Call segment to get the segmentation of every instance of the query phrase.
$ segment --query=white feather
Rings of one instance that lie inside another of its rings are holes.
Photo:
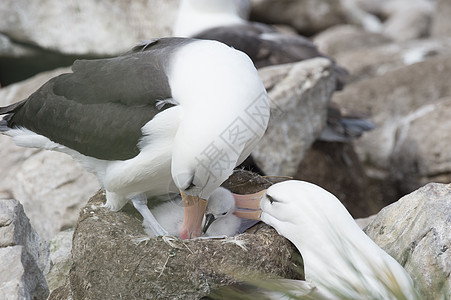
[[[210,237],[221,236],[233,236],[237,234],[241,223],[241,220],[232,213],[235,209],[235,204],[233,196],[227,189],[220,187],[213,192],[208,201],[206,212],[206,214],[211,213],[217,218],[210,226],[204,236]],[[170,201],[166,202],[152,209],[152,213],[163,228],[167,230],[170,235],[179,236],[184,217],[184,208],[180,196]],[[153,236],[152,230],[145,230],[148,235]]]
[[[273,185],[269,188],[261,203],[262,212],[261,217],[262,221],[272,226],[282,235],[294,243],[303,257],[306,280],[323,290],[332,290],[331,296],[339,293],[350,299],[359,299],[363,296],[369,299],[400,299],[391,290],[401,293],[407,299],[418,299],[412,280],[409,275],[399,263],[375,244],[357,225],[351,216],[338,199],[330,193],[316,185],[300,181],[287,181]]]
[[[172,175],[177,186],[182,189],[191,182],[202,189],[190,191],[205,199],[225,180],[230,176],[234,167],[247,157],[252,149],[264,134],[269,118],[269,103],[265,89],[252,62],[247,55],[218,42],[202,40],[185,46],[176,53],[172,62],[169,80],[173,96],[185,110],[174,140],[174,149],[172,159]],[[209,159],[213,154],[217,155],[216,159]]]

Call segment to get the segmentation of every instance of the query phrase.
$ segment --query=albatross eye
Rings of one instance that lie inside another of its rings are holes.
[[[273,203],[274,202],[279,202],[276,200],[271,196],[267,194],[266,196],[272,205]]]

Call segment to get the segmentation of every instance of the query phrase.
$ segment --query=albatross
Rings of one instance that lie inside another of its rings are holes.
[[[71,73],[63,74],[51,79],[26,99],[14,104],[0,108],[0,115],[5,115],[0,122],[0,132],[11,137],[18,146],[42,148],[67,153],[96,175],[106,192],[106,207],[113,211],[119,211],[129,200],[143,216],[145,224],[151,228],[155,235],[163,235],[167,233],[157,222],[147,206],[147,197],[175,193],[181,193],[184,206],[184,220],[180,234],[182,239],[199,237],[207,199],[250,153],[264,133],[269,119],[269,103],[265,89],[252,62],[247,55],[220,42],[180,38],[161,38],[147,42],[118,57],[92,60],[79,60],[74,63]]]
[[[251,195],[238,195],[236,199],[238,209],[236,215],[260,220],[274,228],[282,235],[293,243],[302,255],[306,281],[317,288],[323,293],[332,299],[420,299],[410,276],[398,262],[378,246],[360,229],[346,209],[335,196],[318,186],[304,181],[290,180],[272,185],[265,191]]]

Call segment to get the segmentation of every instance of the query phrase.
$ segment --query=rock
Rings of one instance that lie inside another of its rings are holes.
[[[376,215],[371,215],[371,216],[364,218],[359,218],[355,219],[355,221],[359,227],[363,230],[365,228],[375,219]]]
[[[49,256],[49,248],[48,243],[41,239],[31,226],[29,220],[25,214],[22,205],[16,200],[8,199],[0,200],[0,260],[2,263],[0,267],[0,299],[45,299],[49,293],[48,287],[43,273],[47,271],[50,265]]]
[[[401,43],[392,43],[386,44],[376,47],[359,49],[338,53],[335,57],[338,64],[346,66],[350,74],[348,84],[353,81],[360,80],[376,76],[380,76],[394,69],[426,60],[434,56],[447,55],[451,55],[451,38],[415,40]]]
[[[50,253],[51,267],[49,272],[45,276],[49,287],[50,293],[59,288],[65,286],[70,269],[72,265],[72,258],[71,254],[73,233],[74,231],[73,229],[69,229],[58,233],[50,242]]]
[[[74,235],[72,254],[74,263],[69,276],[71,291],[74,299],[115,299],[121,297],[125,299],[198,299],[219,286],[231,284],[249,276],[271,276],[296,277],[293,267],[295,250],[291,244],[268,226],[263,225],[254,233],[247,233],[227,239],[187,240],[183,241],[176,239],[164,241],[162,237],[146,239],[141,225],[141,221],[129,204],[125,210],[115,213],[101,207],[106,198],[100,193],[92,198],[82,210]],[[68,294],[67,289],[54,292]]]
[[[67,285],[58,288],[53,291],[49,296],[47,300],[72,300],[74,299],[72,293],[70,289],[70,284],[69,286],[68,280],[66,284]]]
[[[47,242],[40,237],[32,227],[28,218],[25,214],[23,207],[17,200],[9,199],[0,199],[0,247],[19,246],[23,246],[26,251],[42,272],[47,272],[50,266],[49,255],[49,246]]]
[[[434,6],[431,1],[423,0],[396,0],[394,1],[388,1],[383,5],[382,10],[386,18],[387,18],[383,25],[383,32],[388,36],[397,41],[404,41],[421,38],[429,36],[434,11]]]
[[[16,199],[21,202],[33,226],[42,238],[50,239],[61,230],[74,226],[77,219],[79,210],[86,200],[100,188],[95,176],[87,172],[76,162],[66,155],[62,153],[17,147],[10,137],[0,135],[0,153],[1,157],[0,166],[4,180],[0,181],[0,195]],[[59,74],[70,71],[67,69],[59,69],[54,71],[41,74],[23,82],[0,89],[0,106],[4,106],[21,100],[27,97],[49,79]]]
[[[0,82],[3,87],[13,83],[21,81],[45,70],[52,70],[59,67],[71,65],[76,58],[72,56],[66,56],[32,46],[14,42],[7,35],[0,34]]]
[[[311,145],[321,133],[326,123],[327,105],[332,94],[335,89],[335,79],[332,75],[330,61],[322,57],[296,63],[269,67],[261,69],[259,73],[267,89],[271,106],[271,117],[267,131],[252,155],[258,166],[268,175],[276,175],[293,176],[296,172],[298,165]]]
[[[14,198],[21,200],[30,219],[32,224],[43,238],[50,239],[60,231],[69,228],[73,227],[78,217],[79,210],[85,203],[86,199],[95,193],[99,188],[99,184],[95,175],[89,173],[79,164],[66,154],[56,152],[44,151],[40,151],[23,162],[19,167],[14,170],[14,177],[8,179],[7,183],[13,187],[12,194]]]
[[[451,242],[451,236],[449,230],[451,226],[451,185],[431,183],[408,195],[382,210],[364,231],[382,248],[404,266],[422,292],[424,299],[445,299],[451,297],[451,254],[450,248]]]
[[[334,103],[338,104],[343,111],[350,110],[359,110],[367,113],[375,123],[378,128],[367,133],[355,142],[357,152],[362,161],[380,170],[388,170],[391,163],[391,157],[398,138],[396,133],[403,120],[421,112],[421,107],[434,102],[441,98],[451,95],[451,88],[448,77],[451,71],[451,55],[444,55],[396,69],[378,77],[360,81],[348,86],[342,91],[334,94],[332,99]]]
[[[383,5],[387,2],[389,1],[385,0],[352,0],[359,8],[371,14],[378,16],[382,16],[382,13]]]
[[[62,2],[55,0],[49,0],[30,3],[25,0],[6,0],[1,2],[0,9],[0,31],[13,40],[66,54],[89,55],[113,55],[127,51],[138,42],[142,40],[170,35],[179,1],[175,0],[165,1],[113,1],[100,2],[87,0],[72,2]]]
[[[379,33],[373,33],[365,31],[362,29],[353,25],[337,25],[322,32],[315,36],[314,41],[320,51],[334,58],[341,53],[356,50],[360,50],[364,51],[370,48],[386,44],[391,43],[391,39]],[[343,66],[347,68],[347,64]]]
[[[446,0],[437,0],[436,6],[436,10],[432,25],[431,34],[432,36],[443,37],[447,37],[451,36],[451,22],[449,17],[451,14],[451,5],[450,1]]]
[[[18,44],[14,43],[9,37],[5,35],[0,33],[0,57],[24,57],[33,55],[33,51],[31,48]]]
[[[359,1],[353,0],[340,0],[349,23],[356,25],[364,29],[369,32],[381,32],[382,28],[382,23],[380,19],[375,15],[369,12],[364,9],[359,5]]]
[[[33,77],[16,84],[0,89],[0,106],[5,106],[17,102],[26,98],[51,78],[59,75],[65,73],[70,72],[70,68],[60,68],[48,72],[44,72]]]
[[[29,300],[36,299],[46,299],[49,294],[48,288],[41,270],[38,267],[33,259],[23,246],[11,246],[0,248],[0,260],[2,263],[0,267],[0,298],[3,299],[20,300],[25,299]]]
[[[446,183],[451,182],[451,150],[448,142],[448,133],[451,129],[451,96],[436,103],[430,104],[422,107],[418,114],[405,118],[403,123],[399,127],[397,131],[398,138],[394,147],[391,162],[391,172],[402,194],[411,192],[429,182],[439,182]]]
[[[306,0],[298,1],[282,0],[278,1],[268,0],[251,0],[251,20],[272,24],[283,24],[292,26],[300,33],[304,35],[310,36],[334,25],[341,24],[346,22],[346,15],[340,1],[328,0]]]
[[[307,181],[318,185],[335,195],[344,205],[354,218],[366,217],[370,215],[374,214],[384,207],[386,203],[385,196],[378,185],[372,182],[365,173],[361,163],[353,149],[353,143],[337,143],[316,141],[300,163],[294,178],[300,180]]]

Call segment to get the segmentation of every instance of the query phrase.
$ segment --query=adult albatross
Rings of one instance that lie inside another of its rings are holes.
[[[147,196],[181,192],[186,214],[180,235],[184,239],[198,237],[201,233],[201,224],[208,198],[232,172],[233,168],[246,158],[264,133],[269,119],[269,104],[265,89],[251,60],[243,53],[219,42],[179,38],[160,38],[136,47],[126,54],[113,58],[76,61],[72,68],[73,73],[64,74],[51,79],[25,100],[0,109],[0,115],[6,115],[0,122],[0,131],[4,134],[11,136],[17,145],[60,151],[69,154],[97,176],[106,193],[106,207],[114,211],[119,210],[130,200],[143,216],[145,222],[157,236],[167,233],[156,221],[147,206]]]
[[[413,281],[401,265],[372,241],[357,225],[350,214],[335,196],[318,186],[307,182],[291,180],[275,184],[258,194],[237,196],[236,201],[238,206],[243,209],[235,213],[239,216],[259,219],[271,226],[295,245],[303,257],[305,277],[308,282],[333,299],[420,299],[414,287]]]

